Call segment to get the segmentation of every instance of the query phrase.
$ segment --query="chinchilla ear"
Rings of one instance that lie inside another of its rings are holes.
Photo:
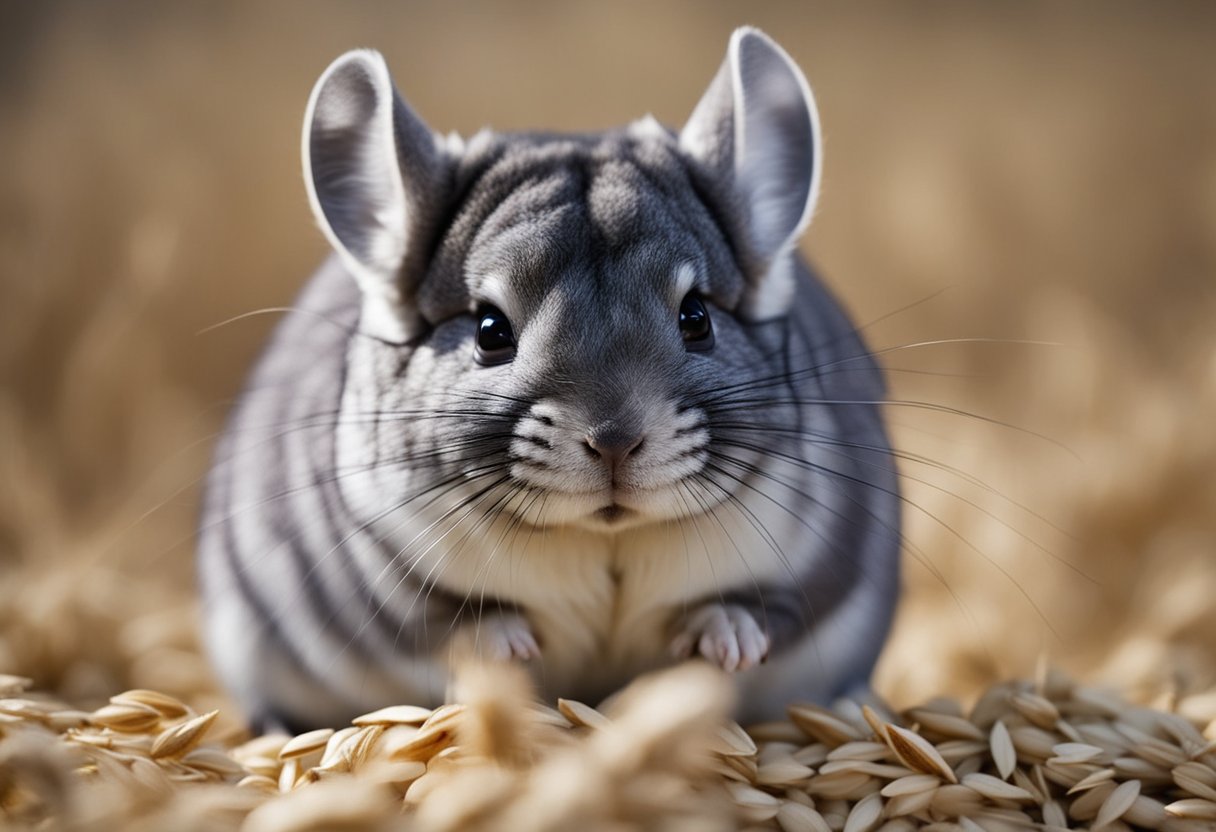
[[[681,149],[695,161],[711,192],[724,208],[749,272],[754,272],[740,311],[749,318],[761,319],[781,314],[788,308],[794,286],[791,252],[810,220],[818,193],[821,164],[819,119],[815,103],[802,72],[782,48],[758,29],[744,27],[733,32],[725,60],[679,136]]]
[[[364,300],[361,328],[369,334],[397,344],[408,340],[421,329],[421,320],[412,299],[414,285],[424,265],[424,240],[431,232],[448,166],[440,141],[397,94],[383,57],[374,50],[354,50],[343,55],[327,68],[314,87],[306,112],[302,142],[304,174],[313,211],[324,233],[362,289]]]

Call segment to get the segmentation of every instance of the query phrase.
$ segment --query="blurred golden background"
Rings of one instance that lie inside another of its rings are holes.
[[[435,130],[602,129],[648,113],[680,125],[720,63],[731,28],[749,22],[771,33],[805,69],[819,102],[827,140],[821,209],[804,244],[890,368],[895,401],[943,404],[976,418],[896,404],[889,408],[908,483],[906,597],[877,685],[897,705],[939,693],[966,694],[996,677],[1031,674],[1041,656],[1088,680],[1115,683],[1144,696],[1186,696],[1216,684],[1216,24],[1216,5],[1197,3],[734,3],[684,2],[3,3],[0,18],[0,667],[82,701],[134,686],[194,694],[211,686],[193,636],[192,537],[197,491],[214,434],[275,316],[268,313],[199,333],[237,314],[287,303],[327,248],[311,222],[299,171],[298,132],[310,86],[332,58],[355,45],[383,50],[401,91]]]

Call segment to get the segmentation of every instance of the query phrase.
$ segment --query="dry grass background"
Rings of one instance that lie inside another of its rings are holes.
[[[901,706],[937,694],[972,695],[994,679],[1028,675],[1042,654],[1086,681],[1115,683],[1141,698],[1181,696],[1216,685],[1216,56],[1216,7],[1198,3],[1007,4],[685,3],[78,3],[3,4],[0,16],[0,670],[24,674],[73,702],[91,705],[126,687],[150,687],[184,696],[201,709],[216,701],[193,637],[191,522],[211,439],[273,315],[196,333],[231,316],[288,301],[325,248],[309,217],[298,170],[298,127],[310,85],[331,58],[357,44],[382,49],[403,92],[435,129],[598,129],[648,112],[678,125],[716,69],[731,27],[749,21],[771,32],[803,66],[816,90],[826,130],[826,175],[820,213],[804,245],[884,354],[898,400],[941,403],[1019,426],[1052,441],[976,419],[895,406],[889,411],[900,448],[926,461],[909,460],[907,595],[877,682],[883,694]],[[941,339],[995,339],[908,348]]]

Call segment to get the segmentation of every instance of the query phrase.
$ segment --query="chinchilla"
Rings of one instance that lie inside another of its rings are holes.
[[[390,703],[438,704],[448,688],[451,656],[457,649],[527,666],[542,694],[596,701],[643,672],[685,660],[707,660],[734,675],[742,720],[773,717],[792,699],[823,700],[864,689],[891,623],[899,583],[900,503],[895,469],[880,409],[885,381],[853,324],[796,251],[817,201],[822,155],[816,103],[798,66],[765,34],[747,27],[733,33],[724,62],[683,128],[673,132],[650,118],[598,134],[434,134],[398,95],[380,53],[360,49],[341,56],[319,78],[308,105],[303,138],[304,175],[315,216],[334,250],[276,329],[230,417],[207,486],[198,546],[206,641],[222,679],[257,723],[305,728],[337,723]]]

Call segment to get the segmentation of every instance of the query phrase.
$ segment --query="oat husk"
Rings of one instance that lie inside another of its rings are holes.
[[[1190,700],[1186,713],[1135,706],[1107,691],[1079,686],[1053,673],[1050,684],[1016,681],[991,687],[967,713],[958,702],[939,699],[887,719],[869,706],[842,700],[830,708],[792,702],[788,720],[744,728],[728,720],[731,687],[719,673],[697,663],[638,680],[603,710],[565,699],[554,708],[535,702],[526,675],[518,668],[466,665],[452,690],[461,703],[433,710],[404,704],[360,716],[349,726],[290,736],[240,737],[231,731],[213,734],[216,712],[198,713],[174,697],[147,690],[127,691],[88,713],[30,691],[28,680],[4,676],[8,697],[0,701],[0,805],[7,827],[15,829],[186,829],[303,832],[307,830],[475,830],[778,829],[787,832],[896,832],[921,828],[973,832],[1031,829],[1209,831],[1216,828],[1216,710],[1198,717]]]

